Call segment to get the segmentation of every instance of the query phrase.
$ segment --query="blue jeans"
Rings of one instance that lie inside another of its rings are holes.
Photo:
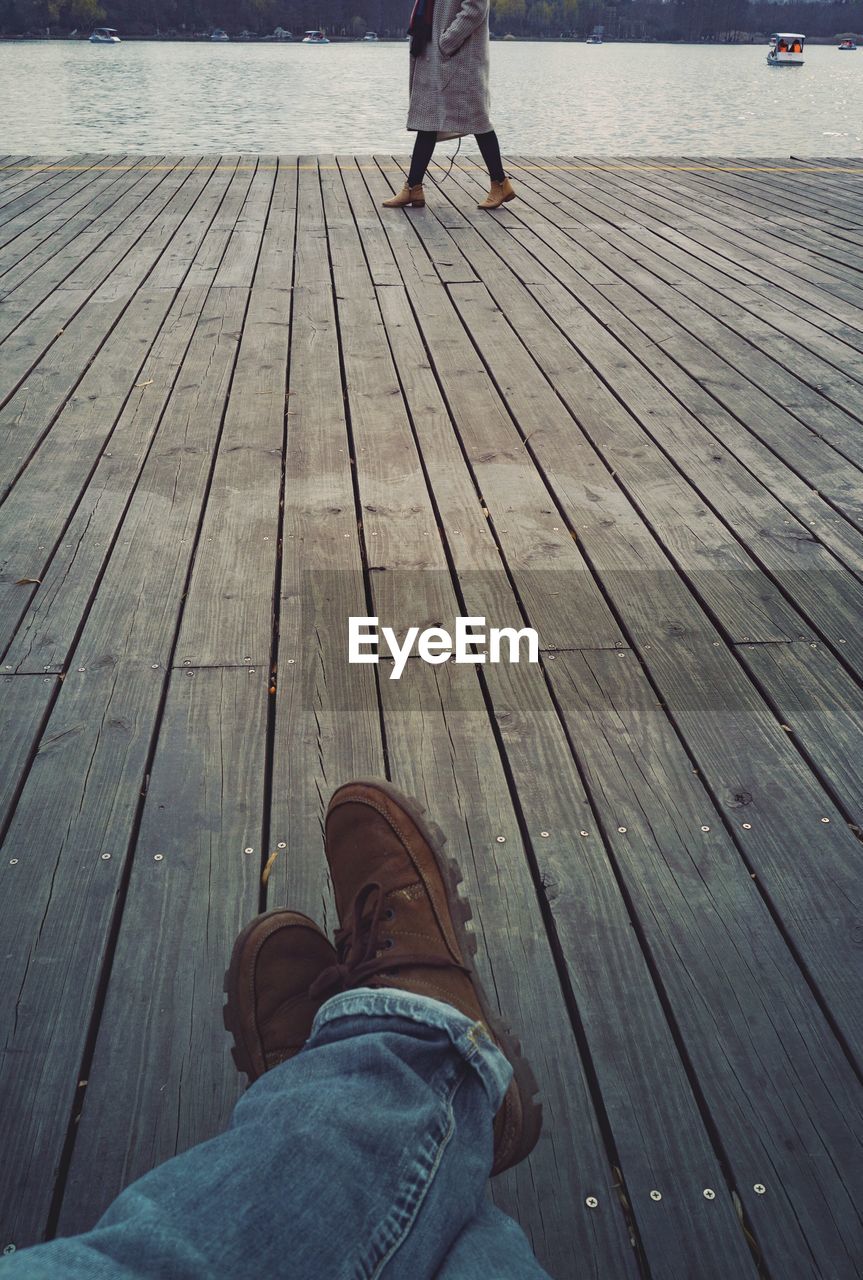
[[[0,1280],[202,1280],[295,1276],[299,1280],[431,1280],[531,1280],[545,1276],[519,1227],[484,1198],[492,1160],[492,1121],[510,1080],[511,1068],[480,1026],[442,1002],[393,990],[358,989],[332,997],[319,1011],[308,1042],[299,1055],[262,1076],[238,1102],[227,1132],[164,1163],[122,1192],[92,1230],[81,1236],[51,1241],[0,1259]]]

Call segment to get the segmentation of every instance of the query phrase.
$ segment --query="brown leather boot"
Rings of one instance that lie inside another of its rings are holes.
[[[315,922],[300,913],[284,910],[274,910],[257,917],[241,932],[235,943],[224,986],[228,998],[222,1017],[234,1040],[233,1056],[238,1069],[248,1075],[250,1084],[266,1071],[297,1054],[308,1038],[315,1015],[323,1000],[309,997],[309,990],[315,980],[338,960],[335,949]]]
[[[383,207],[402,207],[407,206],[424,207],[425,203],[423,187],[422,183],[410,187],[406,182],[401,191],[394,196],[382,202]]]
[[[491,209],[498,208],[502,203],[514,199],[516,194],[507,176],[502,182],[491,180],[490,185],[490,190],[484,201],[478,203],[477,207],[483,209]]]
[[[356,987],[390,987],[428,996],[449,1004],[484,1026],[512,1064],[515,1075],[494,1123],[494,1175],[525,1158],[536,1144],[541,1126],[541,1108],[533,1099],[538,1085],[515,1040],[510,1037],[492,1010],[472,967],[477,941],[464,927],[471,908],[455,892],[461,876],[455,863],[441,855],[445,837],[436,825],[425,822],[421,807],[386,782],[356,781],[339,788],[330,800],[326,820],[326,850],[341,927],[335,936],[340,962],[315,983],[313,994],[327,994]]]

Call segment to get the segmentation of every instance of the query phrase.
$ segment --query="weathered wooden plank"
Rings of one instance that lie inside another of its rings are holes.
[[[168,183],[168,193],[162,192],[159,209],[155,217],[151,200],[142,202],[111,235],[99,243],[57,290],[59,296],[67,287],[74,293],[83,288],[104,286],[106,297],[131,298],[139,285],[141,266],[146,263],[147,273],[198,198],[202,185],[205,186],[219,167],[199,156],[194,167],[179,165],[163,176],[163,183]],[[170,197],[163,204],[166,193]]]
[[[165,1159],[224,1129],[242,1088],[221,1019],[223,974],[235,936],[257,910],[263,813],[267,702],[267,671],[223,670],[173,671],[161,724],[116,945],[110,964],[110,980],[94,1049],[58,1228],[60,1234],[72,1234],[90,1227],[124,1186]]]
[[[714,438],[728,445],[739,459],[808,524],[815,518],[820,536],[843,556],[856,546],[856,534],[849,544],[847,527],[832,508],[838,507],[859,525],[863,525],[858,474],[841,455],[709,350],[660,309],[618,278],[609,280],[604,258],[569,254],[563,239],[542,226],[542,216],[526,216],[527,232],[513,226],[510,233],[534,253],[542,254],[546,244],[557,252],[548,259],[550,268],[582,305],[605,326],[710,430]],[[830,500],[830,505],[811,490],[814,486]],[[856,550],[850,563],[856,568]]]
[[[130,834],[139,802],[164,673],[145,664],[108,664],[66,677],[26,781],[3,846],[3,862],[8,862],[7,850],[14,850],[16,879],[0,924],[0,963],[5,983],[0,1009],[4,1053],[0,1062],[0,1104],[6,1156],[0,1168],[0,1219],[5,1240],[20,1247],[42,1238],[75,1098],[94,997],[125,866]]]
[[[240,163],[239,158],[232,172],[232,181],[227,195],[208,229],[208,234],[187,278],[188,283],[195,286],[212,284],[219,269],[252,183],[257,163],[247,164]],[[156,284],[161,281],[158,267],[154,275]]]
[[[92,295],[80,291],[70,305],[73,318],[58,332],[50,331],[57,318],[47,313],[40,325],[41,337],[31,330],[23,342],[20,373],[34,361],[20,388],[0,412],[0,441],[5,447],[1,451],[0,483],[7,490],[17,477],[97,355],[126,308],[135,298],[136,290],[125,287],[118,294],[109,280]],[[190,274],[189,266],[223,190],[220,184],[210,191],[209,186],[188,192],[183,205],[165,218],[172,230],[185,232],[169,267],[166,263],[158,281],[148,280],[145,292],[152,297],[154,311],[159,303],[153,292],[168,281],[174,289]],[[160,255],[160,245],[142,245],[136,268],[139,290]],[[140,358],[134,344],[125,358],[132,366],[127,387],[133,386],[135,361]],[[3,356],[4,367],[9,368],[8,356]]]
[[[17,794],[25,779],[31,756],[35,751],[49,707],[58,687],[56,677],[43,675],[21,678],[7,673],[0,675],[0,833],[4,830],[11,813]],[[7,874],[13,869],[14,848],[6,848],[8,868],[0,862]]]
[[[645,210],[645,225],[639,226],[638,236],[623,234],[616,238],[631,259],[648,268],[657,278],[673,285],[678,291],[752,341],[754,345],[820,389],[829,390],[837,372],[845,387],[849,378],[859,383],[863,377],[863,334],[855,325],[831,324],[829,316],[818,308],[810,308],[805,296],[805,283],[796,293],[794,271],[786,268],[756,274],[757,290],[754,294],[747,281],[739,285],[706,261],[702,246],[685,244],[679,249],[654,229],[664,225],[649,213],[651,206],[628,187],[624,190],[603,176],[594,184],[609,207],[609,217],[615,218],[615,210],[631,216],[634,208]],[[850,313],[859,326],[863,311],[849,306]],[[789,291],[783,305],[783,283]]]
[[[630,215],[634,207],[645,214],[637,235],[628,234],[623,240],[633,261],[651,266],[643,250],[668,261],[672,281],[677,284],[683,271],[683,289],[700,301],[700,293],[691,293],[698,280],[785,335],[794,338],[859,381],[860,354],[863,350],[862,309],[835,297],[832,293],[812,286],[791,271],[766,269],[764,261],[744,263],[688,239],[680,219],[669,226],[656,214],[649,200],[642,199],[633,184],[603,173],[591,189],[608,208],[611,220]],[[769,329],[761,329],[771,339]],[[723,306],[722,315],[731,313]]]
[[[700,163],[697,173],[690,170],[681,175],[679,202],[684,209],[697,200],[708,210],[715,206],[735,207],[759,224],[783,230],[790,224],[810,232],[810,242],[815,246],[824,245],[828,255],[846,240],[852,241],[859,224],[847,176],[831,173],[776,171],[766,166],[758,172],[747,171],[737,172],[707,162]]]
[[[220,259],[213,254],[214,241],[225,247],[220,233],[226,225],[234,225],[248,187],[249,175],[235,162],[227,162],[211,159],[213,171],[203,191],[158,259],[147,278],[147,284],[154,288],[173,288],[180,278],[187,287],[198,288],[212,284],[212,264]]]
[[[813,430],[847,449],[853,449],[857,428],[854,406],[859,399],[859,386],[791,342],[777,348],[764,343],[756,332],[748,342],[734,327],[741,322],[732,302],[714,303],[711,315],[696,301],[684,296],[689,288],[684,271],[674,275],[674,287],[656,280],[651,270],[636,271],[629,262],[626,273],[628,279],[636,272],[639,288],[681,322],[687,330],[793,412]],[[535,204],[534,189],[541,198],[550,187],[555,193],[554,202],[546,201],[540,208],[546,220],[561,227],[565,238],[595,250],[597,236],[614,248],[626,243],[641,259],[651,255],[638,247],[637,238],[593,219],[585,223],[575,202],[567,197],[569,175],[545,174],[540,179],[525,175],[531,190],[527,195],[527,206]],[[847,454],[859,460],[859,450]]]
[[[572,507],[571,525],[577,537],[587,524],[614,525],[618,538],[604,542],[602,569],[631,575],[633,592],[638,596],[639,573],[656,573],[660,582],[669,562],[651,527],[667,538],[677,568],[691,580],[733,635],[768,638],[791,638],[799,625],[777,590],[757,572],[742,548],[646,438],[638,419],[649,413],[651,422],[663,412],[673,424],[681,408],[618,348],[609,345],[607,333],[546,277],[541,298],[564,332],[551,325],[547,315],[512,271],[521,267],[520,250],[514,249],[512,264],[477,251],[477,235],[452,231],[468,256],[477,258],[493,297],[483,287],[452,286],[450,292],[518,420],[523,435],[565,488]],[[605,388],[610,371],[623,365],[632,389],[615,395]],[[607,559],[614,544],[624,555],[615,565]],[[506,236],[491,229],[483,238]],[[545,371],[548,381],[538,375],[537,364]],[[648,613],[653,609],[652,599],[644,600]],[[571,647],[569,636],[561,644]]]
[[[174,641],[173,630],[196,542],[213,461],[219,438],[247,301],[247,290],[223,289],[208,297],[174,390],[122,526],[74,655],[78,665],[89,666],[121,651],[125,657],[164,665],[171,660]]]
[[[114,157],[113,162],[116,172],[107,177],[101,169],[95,171],[57,174],[41,186],[0,204],[0,216],[2,220],[0,227],[0,262],[4,266],[20,258],[24,246],[20,243],[21,237],[29,230],[34,232],[59,209],[68,203],[74,206],[91,198],[103,184],[115,182],[122,172],[122,157]]]
[[[43,746],[30,771],[6,839],[21,852],[17,908],[2,920],[0,1021],[8,1050],[0,1064],[3,1129],[6,1155],[0,1174],[5,1239],[17,1244],[31,1242],[43,1230],[52,1195],[54,1175],[66,1137],[93,1006],[110,938],[151,749],[209,469],[217,440],[246,299],[244,291],[220,289],[204,314],[183,367],[182,379],[146,467],[43,738]]]
[[[130,180],[128,167],[118,163],[115,170],[106,169],[61,202],[59,196],[55,206],[42,213],[40,218],[27,228],[18,231],[0,253],[0,290],[11,292],[47,261],[63,250],[69,255],[74,252],[74,241],[96,219],[108,218],[110,208],[145,174],[143,169]]]
[[[53,338],[56,331],[49,326],[61,327],[77,308],[69,309],[69,302],[85,292],[93,292],[115,269],[122,270],[124,256],[150,224],[158,223],[158,216],[191,176],[186,171],[164,172],[153,169],[144,157],[137,163],[142,174],[117,201],[105,225],[98,222],[87,227],[75,240],[75,251],[68,259],[62,254],[47,260],[0,300],[0,337],[6,362],[20,344],[22,336],[32,344],[31,329],[48,320],[48,335]]]
[[[571,1047],[558,1049],[559,1066],[548,1069],[548,1029],[540,1036],[530,1013],[535,997],[523,994],[528,975],[510,969],[508,958],[528,940],[540,950],[531,963],[531,982],[536,982],[536,998],[555,984],[555,978],[540,971],[541,944],[526,905],[516,917],[514,901],[530,902],[534,890],[523,847],[498,850],[495,876],[482,854],[498,840],[488,828],[486,843],[477,838],[484,828],[494,790],[506,796],[504,782],[491,771],[495,755],[493,743],[484,744],[487,714],[472,677],[447,664],[429,677],[416,662],[397,684],[382,682],[382,703],[390,755],[433,800],[438,813],[445,807],[457,832],[466,822],[470,850],[461,857],[473,869],[468,873],[482,904],[480,915],[484,936],[490,940],[502,934],[508,940],[501,951],[489,940],[489,955],[494,985],[505,1008],[517,1008],[528,1055],[540,1062],[552,1117],[551,1131],[570,1130],[573,1122],[563,1120],[561,1088],[572,1095],[573,1071],[581,1093],[586,1088]],[[650,981],[628,929],[628,919],[609,867],[594,872],[600,883],[594,908],[621,937],[622,958],[589,998],[604,1010],[603,1021],[614,1020],[624,989],[646,1013],[642,1034],[653,1043],[650,1060],[663,1060],[669,1112],[657,1107],[648,1072],[641,1070],[638,1080],[620,1078],[608,1058],[592,1061],[604,1094],[613,1100],[625,1095],[632,1110],[610,1103],[612,1129],[630,1196],[638,1187],[648,1205],[650,1185],[660,1164],[669,1170],[691,1161],[702,1177],[719,1174]],[[381,336],[370,279],[364,282],[350,221],[341,222],[334,212],[330,236],[347,383],[356,443],[360,491],[365,505],[364,441],[390,435],[390,445],[380,450],[371,480],[372,497],[377,485],[392,495],[412,453],[407,423],[390,386],[393,374],[386,367],[387,342],[401,343],[398,323],[391,334]],[[403,543],[403,522],[394,516],[391,504],[383,515],[375,503],[374,522],[365,521],[365,533],[379,537],[384,545],[375,551],[388,571],[371,575],[376,614],[394,618],[401,629],[406,618],[449,618],[459,610],[442,566],[435,573],[435,560],[423,541],[417,549]],[[555,757],[554,781],[578,811],[584,804],[578,780],[544,683],[538,673],[533,688],[532,727],[549,758]],[[554,1271],[583,1246],[578,1219],[573,1226],[549,1220],[547,1206],[543,1210],[544,1233],[537,1238],[537,1223],[524,1198],[524,1183],[517,1175],[496,1193],[509,1209],[518,1212],[541,1246]],[[450,432],[449,448],[440,431],[434,435],[434,447],[424,449],[424,465],[432,481],[436,505],[445,530],[462,526],[462,505],[452,506],[454,482],[445,480],[439,497],[434,481],[464,467],[457,439]],[[459,538],[456,559],[459,585],[469,611],[477,612],[491,574],[471,572],[471,552],[479,539],[474,569],[486,564],[494,549],[487,523],[480,520],[464,531],[472,536]],[[576,1174],[577,1184],[562,1189],[559,1179],[571,1177],[565,1147],[553,1154],[540,1152],[531,1163],[531,1177],[544,1205],[560,1201],[581,1204],[590,1193],[583,1168]],[[703,1219],[697,1206],[697,1227],[686,1207],[666,1229],[675,1242],[675,1257],[672,1261],[644,1220],[644,1240],[655,1274],[677,1274],[692,1243],[702,1241],[713,1229]],[[514,753],[509,763],[516,780],[537,803],[549,802],[548,790],[539,779],[543,773]],[[729,1203],[723,1218],[716,1223],[717,1243],[730,1231],[727,1247],[745,1268],[749,1257]],[[430,371],[424,378],[421,368],[413,373],[417,401],[430,413],[430,402],[438,401],[438,418],[445,416],[443,402]],[[502,687],[504,699],[510,686],[509,666],[499,671],[489,669],[488,684]],[[498,832],[512,829],[508,797],[494,802],[499,806]],[[408,760],[410,735],[429,744],[420,761]],[[375,370],[375,395],[354,373],[369,366]],[[652,1105],[654,1128],[645,1118],[634,1126],[631,1113]],[[507,890],[504,904],[493,894],[503,866]],[[484,796],[484,807],[477,816],[471,790],[476,782]],[[334,211],[344,207],[338,188],[331,197]],[[381,291],[386,304],[401,292],[388,288]],[[467,759],[483,761],[481,778]],[[509,932],[517,928],[521,940],[517,949]],[[400,448],[393,431],[402,417]],[[391,744],[394,734],[404,747],[396,753]],[[670,1136],[681,1144],[672,1151],[666,1145]],[[424,522],[414,513],[415,527],[421,531]],[[486,501],[493,501],[493,490],[484,489]],[[644,1089],[642,1104],[637,1101],[638,1089]],[[324,179],[325,195],[332,183]],[[496,576],[505,579],[502,565]],[[450,371],[457,378],[459,364]],[[512,834],[503,839],[509,848]],[[357,187],[351,198],[362,196]]]
[[[412,271],[413,256],[402,248],[417,237],[403,219],[384,223],[416,309],[422,312],[422,328],[447,402],[458,421],[460,436],[475,484],[478,504],[487,512],[501,546],[507,551],[519,596],[543,612],[546,619],[544,642],[547,646],[615,647],[622,638],[571,534],[554,507],[519,434],[496,387],[479,356],[472,351],[469,333],[456,319],[447,288],[441,283],[428,282],[423,274]],[[345,182],[353,201],[367,200],[365,181],[377,201],[388,189],[376,171],[352,172],[345,170]],[[554,610],[548,610],[549,572],[569,576],[571,591],[556,598]]]
[[[842,263],[846,256],[850,267],[863,261],[849,246],[843,246],[837,241],[828,242],[810,234],[808,228],[801,228],[799,221],[778,227],[764,218],[759,218],[738,201],[712,203],[702,196],[688,212],[688,221],[703,228],[715,244],[726,242],[747,245],[773,264],[787,268],[792,260],[808,279],[816,274],[824,283],[842,296],[853,297],[859,290],[859,282],[842,271]],[[668,210],[667,221],[679,220],[682,194],[686,189],[686,175],[655,173],[650,175],[649,192],[656,205]],[[631,177],[635,191],[646,185],[643,174],[633,173]]]
[[[853,274],[843,273],[840,266],[811,249],[811,242],[805,235],[788,228],[778,229],[753,218],[751,214],[730,202],[718,210],[711,210],[702,202],[697,202],[694,209],[689,210],[681,229],[686,236],[720,253],[750,257],[754,266],[760,261],[764,268],[787,271],[793,262],[795,272],[804,279],[820,285],[827,291],[859,305],[861,287]],[[652,175],[646,195],[658,209],[660,218],[669,224],[681,223],[681,212],[677,204],[678,190],[673,184],[676,175]],[[542,175],[549,179],[559,179],[566,185],[580,189],[580,200],[591,201],[596,195],[592,181],[586,181],[577,173],[552,169]],[[646,216],[632,207],[628,220],[628,226],[643,224]],[[638,194],[644,176],[635,173],[630,176],[634,193]],[[600,209],[599,216],[604,223],[608,215]],[[661,185],[668,182],[670,176],[673,180],[669,189]],[[795,244],[794,240],[802,241],[802,247]]]
[[[257,267],[263,232],[272,197],[276,173],[275,166],[261,165],[255,170],[246,199],[229,239],[221,262],[213,282],[215,287],[250,287]]]
[[[252,663],[269,667],[273,642],[275,577],[280,530],[279,517],[291,303],[291,276],[278,278],[284,240],[292,247],[296,202],[296,168],[281,168],[274,195],[269,240],[265,228],[271,194],[267,185],[255,194],[257,227],[248,201],[243,210],[243,241],[255,239],[254,280],[199,546],[187,597],[176,660],[198,666]],[[227,265],[231,279],[238,273],[246,248]],[[271,185],[274,174],[269,170],[261,178]],[[221,267],[213,283],[219,284]]]
[[[630,539],[620,540],[614,522],[586,524],[572,502],[575,484],[561,482],[573,460],[571,441],[550,430],[532,440],[538,462],[592,562],[601,574],[603,587],[654,680],[698,766],[714,787],[728,820],[741,824],[735,810],[760,795],[762,804],[772,788],[782,800],[763,822],[753,822],[743,845],[779,915],[801,953],[830,1010],[859,1054],[863,1039],[852,991],[861,960],[854,946],[856,841],[843,825],[843,817],[813,777],[681,581],[649,562],[640,571],[608,572],[604,567],[616,542],[630,555]],[[827,817],[830,833],[816,865],[825,879],[815,888],[813,867],[804,870],[790,851],[798,847],[802,830],[813,834],[822,817]],[[524,386],[513,387],[509,398],[518,413],[517,396]],[[836,954],[836,929],[843,938],[841,961]]]
[[[814,231],[819,238],[847,239],[863,222],[863,211],[859,198],[855,198],[853,177],[848,173],[811,173],[802,169],[792,172],[733,173],[706,164],[699,174],[699,183],[693,189],[688,181],[682,184],[682,195],[686,198],[691,190],[699,197],[706,196],[712,203],[729,202],[729,196],[739,205],[757,210],[761,216],[785,226],[790,218],[795,218]]]
[[[317,172],[312,157],[299,157],[299,162],[284,486],[283,554],[279,587],[277,681],[275,699],[270,851],[278,853],[267,887],[269,905],[288,904],[313,916],[331,933],[337,925],[321,842],[323,814],[331,792],[353,776],[386,776],[386,766],[374,669],[368,665],[349,667],[346,661],[347,617],[369,615],[352,472],[354,463],[346,416],[324,220]]]
[[[665,392],[666,367],[654,378],[650,369],[657,359],[641,345],[641,363],[627,368],[618,395],[663,451],[654,455],[643,437],[640,450],[626,438],[626,424],[607,414],[608,425],[587,423],[592,438],[655,525],[665,526],[669,485],[676,483],[665,459],[669,458],[755,559],[737,563],[747,576],[757,562],[767,569],[812,624],[825,625],[834,644],[847,645],[847,637],[860,610],[858,580],[842,570],[816,539],[811,519],[804,525],[789,518],[788,509],[759,484],[726,447],[709,434]],[[559,335],[550,331],[542,342],[537,328],[551,328],[541,313],[529,329],[524,318],[527,300],[523,289],[513,294],[509,267],[521,265],[518,253],[509,256],[506,267],[483,253],[484,278],[493,284],[496,299],[515,315],[513,322],[573,412],[584,420],[584,394],[569,392],[560,371],[567,357],[556,354],[562,343]],[[565,295],[559,290],[550,295],[547,285],[541,297],[552,317],[606,381],[613,381],[615,368],[622,368],[618,348],[608,343],[606,330],[587,326],[580,312],[567,308]],[[496,322],[486,316],[482,290],[475,298],[469,288],[453,287],[452,293],[473,332],[490,330]],[[507,253],[506,233],[493,228],[482,236],[502,254]],[[453,229],[453,237],[464,241],[471,256],[476,254],[477,235]],[[705,544],[719,522],[701,521],[697,544]],[[722,565],[715,552],[718,533],[712,537],[711,563],[722,581]],[[727,563],[736,596],[741,577],[732,561]],[[678,485],[674,510],[683,511],[685,500]],[[728,626],[727,605],[712,604]],[[840,548],[847,554],[848,536],[840,537]],[[827,526],[828,535],[839,522],[834,515]],[[690,567],[688,554],[678,562],[684,570]],[[489,339],[491,360],[497,349],[494,339]],[[851,660],[858,668],[863,656],[855,653]],[[497,319],[497,329],[506,332],[506,326]]]
[[[597,824],[609,845],[629,903],[723,1151],[736,1190],[769,1273],[806,1280],[814,1275],[854,1278],[863,1246],[863,1227],[859,1211],[863,1189],[863,1091],[726,828],[633,654],[560,653],[548,673],[584,775]],[[577,819],[563,814],[547,821],[554,835],[542,845],[541,861],[566,957],[585,947],[581,863],[571,852],[590,848],[590,838],[578,840]],[[601,966],[616,945],[604,936],[607,921],[600,915],[594,921],[593,949]],[[753,1190],[756,1183],[770,1187],[764,1197]],[[517,700],[512,719],[521,720]]]
[[[131,368],[107,345],[88,373],[4,505],[0,543],[0,640],[7,646],[5,665],[15,671],[63,670],[136,485],[206,299],[205,289],[183,289],[179,292],[138,372]],[[133,305],[141,319],[163,316],[171,294],[159,289],[154,295],[143,292]],[[21,577],[38,578],[39,588],[16,585]]]
[[[860,612],[859,585],[817,542],[820,521],[810,518],[805,525],[790,519],[788,509],[765,491],[724,445],[700,430],[696,420],[680,411],[660,412],[665,390],[657,386],[662,398],[644,390],[649,416],[645,416],[633,394],[633,383],[639,391],[645,384],[644,373],[637,369],[634,376],[628,373],[619,395],[667,456],[695,486],[758,563],[767,570],[803,614],[802,624],[826,628],[825,634],[856,671],[863,668],[863,654],[848,649],[848,637]],[[639,488],[650,473],[642,456],[634,469],[614,452],[620,432],[616,429],[612,440],[601,445],[603,452],[634,493],[650,519],[654,504]],[[572,334],[602,376],[612,379],[612,351],[603,359],[602,346],[585,347],[583,330],[567,325],[566,332]],[[828,516],[825,532],[833,542],[836,518]],[[840,551],[848,558],[849,537],[840,535]],[[473,329],[483,313],[477,308],[467,319]],[[859,570],[859,547],[849,561]],[[457,301],[471,293],[452,288]],[[579,412],[579,400],[569,399],[573,412]],[[648,355],[644,364],[656,365],[656,357]],[[545,354],[548,342],[532,348]],[[668,380],[663,366],[662,384]]]
[[[801,643],[778,645],[746,645],[738,647],[738,656],[773,706],[778,709],[787,732],[798,742],[819,775],[823,778],[838,804],[859,834],[863,826],[863,694],[858,683],[839,667],[822,645]]]
[[[747,611],[747,595],[766,601],[778,586],[799,611],[796,621],[790,611],[785,615],[789,638],[818,627],[856,671],[863,671],[863,647],[854,645],[855,620],[863,611],[863,586],[815,539],[813,530],[792,519],[784,506],[755,481],[729,450],[701,431],[698,424],[666,395],[658,381],[651,387],[649,373],[639,368],[625,374],[626,392],[618,393],[644,433],[642,439],[618,417],[607,417],[605,431],[591,423],[587,428],[593,441],[626,486],[648,522],[669,545],[680,571],[690,574],[695,589],[712,582],[710,606],[733,635],[739,622],[738,601]],[[508,368],[512,384],[526,386],[531,360],[513,344],[505,357],[506,327],[497,311],[490,311],[485,287],[452,286],[450,292],[466,323],[491,363],[497,359],[503,379]],[[690,546],[677,547],[667,530],[687,509],[686,487],[668,465],[669,459],[706,506]],[[579,331],[576,341],[605,380],[620,360],[614,348],[604,351],[602,342],[587,344]],[[529,349],[541,352],[537,362],[554,370],[560,335],[548,335],[539,348],[530,340]],[[570,390],[558,372],[557,392],[575,414],[583,414],[584,397]],[[529,435],[536,419],[532,416],[521,424]],[[784,608],[777,603],[774,617],[782,618]],[[750,622],[744,615],[742,625],[749,631]]]
[[[21,163],[17,162],[8,167],[0,194],[0,208],[4,207],[32,190],[36,191],[53,180],[54,172],[54,160],[62,160],[62,157],[31,157],[32,163],[27,163],[27,158]]]
[[[626,231],[653,230],[664,239],[727,264],[729,270],[742,266],[765,278],[772,270],[781,282],[790,268],[788,253],[778,241],[763,243],[752,238],[755,228],[752,216],[732,202],[725,204],[725,212],[735,214],[727,226],[714,223],[707,207],[697,200],[692,208],[683,209],[678,205],[678,173],[651,174],[649,180],[644,174],[607,171],[589,176],[552,166],[533,175],[554,182],[561,180],[569,196],[592,215],[598,231],[610,220]],[[836,301],[840,296],[860,305],[859,291],[854,284],[830,274],[807,262],[795,261],[795,282],[802,291],[816,289],[819,301],[826,307],[842,306]],[[613,213],[615,191],[621,208],[618,214]]]

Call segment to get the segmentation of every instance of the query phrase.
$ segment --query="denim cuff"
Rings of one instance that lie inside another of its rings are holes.
[[[322,1027],[341,1020],[352,1020],[358,1023],[367,1019],[402,1018],[444,1031],[455,1049],[475,1071],[483,1084],[494,1112],[499,1109],[512,1077],[512,1066],[490,1037],[484,1025],[469,1018],[453,1006],[426,996],[389,988],[359,988],[335,995],[322,1005],[315,1017],[306,1047],[311,1047]],[[358,1024],[350,1034],[364,1034],[372,1028]]]

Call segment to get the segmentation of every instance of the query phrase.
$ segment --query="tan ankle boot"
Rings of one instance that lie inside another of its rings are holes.
[[[478,203],[478,208],[487,209],[497,208],[506,201],[514,199],[516,194],[508,178],[506,176],[502,182],[491,180],[490,190],[484,201]]]
[[[382,202],[384,207],[402,207],[406,206],[423,207],[425,203],[423,187],[421,183],[410,187],[406,182],[401,191],[396,195]]]

